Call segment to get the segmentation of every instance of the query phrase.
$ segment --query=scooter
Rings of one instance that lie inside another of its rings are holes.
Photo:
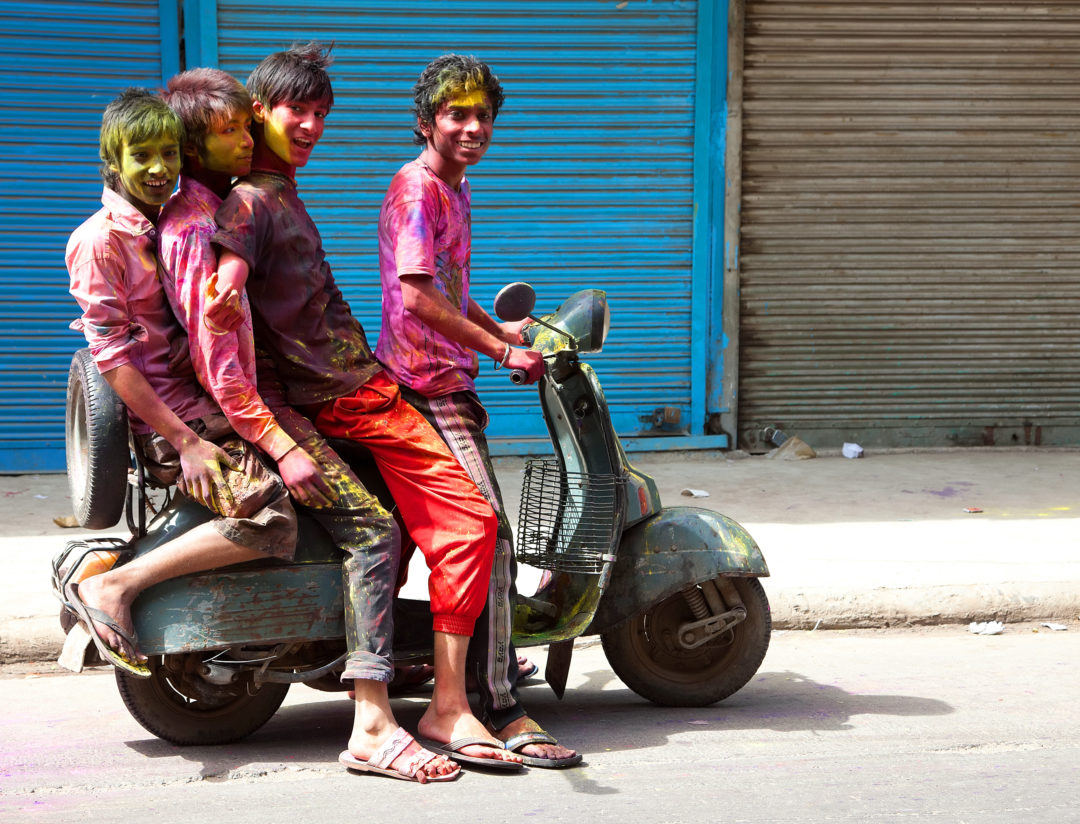
[[[534,315],[535,293],[527,283],[506,286],[495,299],[495,312],[503,321],[531,320],[522,332],[529,346],[544,355],[545,373],[538,383],[538,400],[556,454],[525,463],[516,540],[517,560],[545,571],[537,592],[518,596],[513,615],[513,640],[518,649],[547,644],[546,681],[561,699],[565,690],[575,638],[598,634],[613,672],[635,693],[661,706],[704,707],[732,695],[753,677],[766,654],[772,629],[768,601],[759,579],[770,574],[760,549],[742,526],[720,513],[693,507],[662,507],[655,481],[631,465],[613,427],[600,382],[580,356],[601,351],[611,322],[605,292],[580,290],[549,315]],[[293,682],[329,691],[347,689],[339,680],[346,655],[340,552],[317,523],[302,515],[295,561],[264,560],[175,578],[145,590],[135,601],[131,617],[152,675],[139,679],[116,669],[116,683],[127,710],[150,733],[178,745],[231,743],[253,733],[273,716]],[[109,528],[125,513],[131,539],[97,538],[69,542],[53,561],[52,589],[62,603],[61,622],[68,634],[59,663],[73,670],[104,664],[64,595],[67,584],[147,552],[211,517],[209,511],[168,489],[156,488],[129,441],[123,405],[98,373],[86,349],[73,356],[68,388],[67,419],[68,470],[76,516],[85,528]],[[432,661],[431,619],[427,601],[398,598],[395,604],[395,664]],[[394,504],[369,455],[354,443],[330,441],[390,510]]]

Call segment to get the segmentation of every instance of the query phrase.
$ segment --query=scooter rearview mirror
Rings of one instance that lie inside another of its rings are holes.
[[[577,344],[573,336],[567,332],[544,321],[532,314],[535,305],[536,297],[534,289],[528,283],[516,282],[503,287],[496,296],[493,307],[497,317],[506,322],[518,321],[527,318],[567,338],[572,349],[577,349]]]
[[[536,296],[534,289],[528,283],[516,282],[505,286],[499,291],[494,300],[494,310],[497,317],[506,322],[520,321],[530,316],[535,306]]]

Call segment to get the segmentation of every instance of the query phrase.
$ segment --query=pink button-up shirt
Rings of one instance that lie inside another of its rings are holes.
[[[70,291],[84,312],[71,326],[84,333],[98,368],[103,374],[129,363],[143,375],[155,393],[185,423],[218,410],[198,384],[187,351],[187,338],[169,306],[159,277],[156,252],[156,231],[152,223],[129,202],[107,187],[102,193],[102,208],[71,233],[66,252],[66,262],[70,276]],[[132,430],[143,435],[152,431],[147,424],[130,414]]]
[[[259,391],[273,395],[274,376],[257,365],[248,298],[244,295],[242,301],[245,320],[236,332],[220,335],[213,334],[202,321],[208,297],[208,280],[217,269],[217,256],[210,239],[218,228],[213,217],[223,200],[204,184],[182,175],[179,189],[164,207],[158,222],[164,287],[170,303],[189,334],[192,360],[198,379],[213,396],[237,433],[277,460],[297,442],[314,433],[313,427],[303,419],[293,423],[292,418],[300,415],[275,402],[273,411]]]

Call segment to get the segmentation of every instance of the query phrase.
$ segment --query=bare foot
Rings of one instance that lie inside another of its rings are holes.
[[[538,743],[525,745],[518,750],[520,754],[530,757],[550,759],[560,759],[569,758],[576,755],[576,751],[558,744],[546,744]],[[495,737],[504,742],[517,735],[527,732],[543,732],[543,728],[536,722],[527,716],[522,716],[500,730],[491,732]]]
[[[538,672],[538,666],[532,662],[524,655],[517,655],[517,669],[516,680],[520,680],[531,677]]]
[[[361,731],[355,730],[349,740],[348,747],[350,754],[356,759],[366,762],[384,746],[399,727],[380,737]],[[444,756],[438,755],[433,759],[421,766],[415,776],[418,783],[426,783],[429,779],[450,775],[459,771],[460,767]],[[413,739],[405,749],[390,763],[389,768],[407,775],[409,768],[409,761],[424,749]]]
[[[422,736],[437,743],[447,743],[464,738],[482,738],[490,741],[494,744],[499,743],[470,711],[439,713],[435,711],[434,702],[431,702],[417,726]],[[488,747],[477,744],[461,748],[461,754],[481,758],[521,763],[521,757],[500,747]]]
[[[133,637],[133,626],[130,613],[130,602],[124,589],[113,581],[113,576],[106,572],[85,579],[78,584],[78,595],[83,604],[91,608],[99,610],[109,616],[129,637]],[[94,628],[107,646],[133,661],[145,662],[147,658],[108,626],[95,620]]]

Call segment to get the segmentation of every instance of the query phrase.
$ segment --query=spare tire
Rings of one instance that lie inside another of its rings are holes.
[[[66,409],[66,453],[67,471],[74,514],[80,524],[87,529],[106,529],[115,525],[122,515],[126,498],[128,471],[131,466],[126,408],[98,370],[88,349],[80,349],[74,353],[69,373]]]

